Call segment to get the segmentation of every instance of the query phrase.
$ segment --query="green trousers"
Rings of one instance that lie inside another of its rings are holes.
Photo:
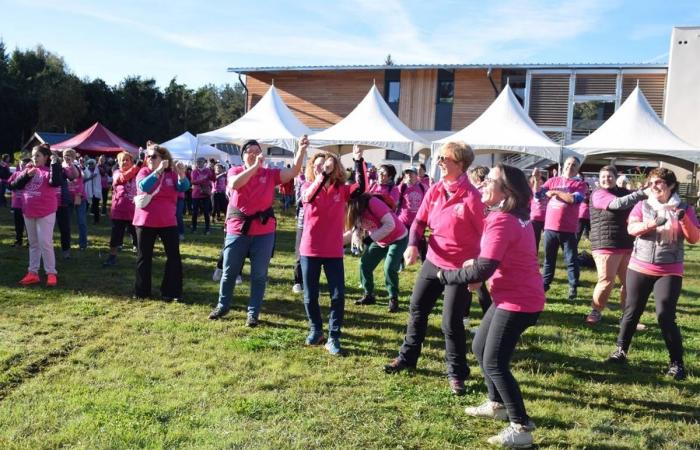
[[[362,286],[366,294],[374,294],[374,278],[373,274],[374,270],[382,259],[385,259],[384,270],[386,288],[390,298],[399,298],[399,267],[408,243],[408,235],[384,247],[379,246],[376,242],[372,242],[365,250],[360,259],[360,278]]]

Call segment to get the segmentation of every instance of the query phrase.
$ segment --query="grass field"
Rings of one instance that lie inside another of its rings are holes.
[[[386,313],[386,300],[370,308],[355,306],[352,301],[361,295],[356,258],[346,256],[347,302],[343,340],[345,358],[331,357],[321,348],[304,348],[307,326],[301,297],[291,293],[294,230],[292,216],[282,215],[260,327],[252,330],[244,326],[248,290],[246,282],[235,291],[234,310],[223,320],[211,323],[206,317],[216,301],[219,286],[210,279],[223,234],[188,236],[182,247],[185,276],[184,303],[131,300],[135,256],[129,250],[120,254],[116,268],[102,269],[108,241],[108,225],[90,226],[90,248],[85,252],[74,251],[71,261],[58,260],[59,288],[20,288],[17,283],[26,271],[28,250],[12,248],[11,214],[2,208],[0,220],[0,448],[341,448],[466,449],[487,447],[485,439],[501,430],[504,424],[466,417],[463,407],[481,402],[486,391],[472,354],[468,356],[472,371],[466,397],[452,397],[446,381],[439,310],[432,317],[423,356],[415,373],[386,376],[381,367],[398,352],[407,315],[406,305],[417,269],[413,266],[402,274],[402,313]],[[700,337],[700,250],[687,251],[686,276],[678,313],[690,376],[681,384],[664,377],[668,357],[650,304],[641,320],[649,327],[635,336],[628,368],[609,367],[601,363],[614,347],[620,310],[608,311],[601,326],[592,330],[583,324],[595,278],[592,270],[583,270],[579,301],[566,301],[565,271],[560,267],[539,324],[524,335],[512,364],[530,414],[538,426],[534,437],[539,448],[660,449],[700,448]],[[154,269],[154,286],[158,287],[163,266],[161,248]],[[471,325],[476,325],[481,314],[476,305]],[[379,289],[384,284],[377,270]]]

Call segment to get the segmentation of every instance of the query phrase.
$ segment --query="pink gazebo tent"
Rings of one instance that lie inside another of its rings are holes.
[[[94,156],[104,154],[113,156],[122,151],[127,151],[133,155],[138,155],[138,147],[113,133],[97,121],[93,126],[69,139],[51,146],[52,149],[60,150],[72,148],[81,154]]]

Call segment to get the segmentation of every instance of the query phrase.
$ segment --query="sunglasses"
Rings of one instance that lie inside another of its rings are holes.
[[[147,154],[144,156],[148,159],[158,159],[162,158],[159,154],[155,153],[151,153],[153,154]]]
[[[438,163],[442,163],[446,161],[450,161],[451,162],[456,163],[456,160],[453,159],[443,155],[439,155],[437,159],[438,159]]]

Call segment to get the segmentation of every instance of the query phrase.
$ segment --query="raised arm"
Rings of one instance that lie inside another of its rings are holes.
[[[308,138],[305,134],[299,142],[298,150],[295,156],[294,163],[292,167],[283,169],[280,174],[280,179],[282,184],[286,183],[296,177],[300,172],[302,168],[304,160],[306,156],[309,143]]]

